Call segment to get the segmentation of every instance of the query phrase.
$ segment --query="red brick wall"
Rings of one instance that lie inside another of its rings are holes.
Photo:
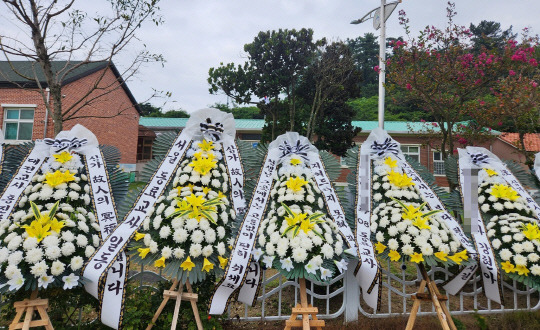
[[[136,157],[138,136],[139,114],[124,91],[115,80],[115,75],[108,69],[100,83],[100,87],[114,86],[110,88],[111,92],[107,94],[105,90],[96,90],[91,94],[89,98],[99,95],[101,95],[97,100],[86,106],[75,116],[90,116],[95,118],[78,118],[64,122],[64,129],[69,129],[76,124],[81,124],[93,132],[97,137],[100,143],[116,146],[122,154],[121,163],[136,164]],[[103,72],[99,71],[66,85],[63,89],[63,94],[66,95],[63,101],[66,107],[69,106],[86,94],[88,89]]]
[[[97,90],[90,94],[89,99],[102,94],[98,99],[81,109],[76,116],[83,116],[92,118],[77,118],[64,122],[64,130],[68,130],[77,124],[81,124],[93,132],[97,137],[100,144],[108,144],[116,146],[122,154],[121,163],[135,164],[137,148],[139,115],[125,92],[115,80],[115,75],[107,69],[99,87],[109,87],[110,94],[103,90]],[[36,91],[24,90],[13,88],[0,88],[0,104],[36,104],[33,132],[33,139],[42,139],[44,132],[45,106],[40,94]],[[62,102],[65,109],[83,96],[88,89],[104,71],[99,71],[69,84],[63,87],[62,92],[65,97]],[[47,132],[47,137],[54,137],[53,119],[49,116]],[[4,109],[0,108],[0,127],[3,127]]]

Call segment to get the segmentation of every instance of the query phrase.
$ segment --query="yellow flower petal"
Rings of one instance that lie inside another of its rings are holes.
[[[515,271],[520,275],[528,276],[529,272],[530,272],[528,268],[527,270],[527,267],[522,265],[518,265],[517,267],[516,265]]]
[[[308,183],[309,182],[300,177],[290,177],[286,182],[286,186],[294,192],[299,192],[302,188],[302,187]]]
[[[139,256],[143,259],[145,258],[150,251],[150,248],[138,248]]]
[[[379,254],[384,252],[386,248],[387,247],[383,244],[379,242],[378,241],[375,245],[375,247],[377,251],[378,254],[379,252]]]
[[[495,171],[491,169],[488,168],[483,170],[487,171],[486,172],[490,177],[496,175],[497,175],[499,174]]]
[[[63,164],[72,159],[74,157],[68,152],[65,151],[59,154],[55,154],[52,156],[56,159],[54,160]]]
[[[161,258],[155,261],[154,266],[159,268],[160,267],[165,267],[165,257],[161,257]]]
[[[220,264],[220,268],[224,269],[226,266],[228,262],[228,259],[226,258],[224,258],[220,256],[218,256],[218,259]]]
[[[443,261],[447,261],[447,258],[445,258],[449,255],[447,253],[443,251],[439,251],[439,252],[433,254],[437,257],[437,258]]]
[[[515,266],[509,261],[504,261],[506,262],[501,263],[502,269],[507,273],[511,273],[516,272]]]
[[[135,231],[135,235],[134,237],[135,241],[139,241],[139,240],[144,238],[147,235],[142,233],[136,232]]]
[[[191,271],[192,269],[195,265],[191,260],[189,256],[188,257],[180,266],[184,271],[186,270]]]
[[[399,261],[400,259],[400,254],[395,250],[390,250],[390,253],[389,251],[388,255],[391,261]]]
[[[419,263],[423,261],[424,261],[423,256],[421,253],[413,253],[410,257],[410,259],[412,262]]]
[[[397,160],[394,160],[390,157],[386,157],[384,163],[384,164],[389,166],[391,169],[397,167]]]
[[[210,262],[206,257],[205,259],[204,257],[203,266],[202,270],[208,272],[214,268],[214,264]]]

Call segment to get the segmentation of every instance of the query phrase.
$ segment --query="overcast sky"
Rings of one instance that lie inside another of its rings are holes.
[[[164,109],[181,108],[189,112],[206,107],[216,102],[226,102],[225,95],[209,95],[207,81],[209,68],[218,66],[222,62],[244,63],[243,45],[252,42],[258,32],[266,30],[312,28],[317,39],[324,37],[334,40],[352,38],[371,32],[378,34],[373,28],[371,21],[358,25],[351,25],[350,21],[359,18],[381,3],[377,0],[207,0],[202,1],[184,0],[162,0],[161,5],[164,24],[157,27],[148,23],[138,34],[151,51],[163,54],[166,60],[165,67],[154,63],[143,68],[138,77],[127,84],[138,101],[143,101],[152,93],[152,89],[171,91],[172,95]],[[503,28],[513,25],[514,33],[528,26],[535,33],[540,33],[540,0],[510,0],[456,0],[457,15],[456,23],[468,26],[471,22],[476,24],[485,19],[500,22]],[[404,0],[387,22],[387,37],[401,37],[404,33],[398,23],[397,12],[401,9],[406,11],[415,36],[425,25],[446,26],[446,0]],[[154,100],[154,104],[161,105],[163,100]],[[114,61],[121,66],[122,59],[118,58]],[[101,2],[96,0],[85,4]]]

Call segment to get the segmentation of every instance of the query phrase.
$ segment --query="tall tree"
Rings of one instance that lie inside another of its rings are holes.
[[[361,81],[360,83],[362,91],[362,95],[366,98],[378,94],[378,73],[374,69],[379,63],[379,47],[378,38],[372,33],[366,33],[366,34],[355,39],[347,39],[346,42],[350,48],[357,68],[361,73]]]
[[[501,24],[497,22],[482,20],[477,26],[471,23],[469,28],[472,35],[473,48],[478,52],[485,50],[503,50],[508,40],[515,39],[517,35],[512,32],[512,26],[506,30],[501,30]]]
[[[310,140],[314,131],[319,118],[324,110],[325,106],[328,102],[347,99],[358,95],[358,90],[355,85],[359,79],[359,73],[356,69],[354,61],[348,46],[341,42],[333,42],[331,44],[320,46],[318,52],[305,74],[302,82],[303,86],[302,90],[305,101],[310,104],[309,111],[309,118],[306,125],[306,137]]]
[[[309,29],[294,30],[281,29],[277,31],[262,31],[255,37],[253,42],[245,45],[244,50],[247,54],[247,61],[242,65],[236,65],[232,63],[225,64],[221,63],[218,68],[210,68],[208,81],[210,85],[209,91],[213,94],[221,92],[230,97],[238,104],[259,104],[262,111],[272,123],[272,137],[276,136],[277,119],[280,112],[280,95],[288,108],[289,120],[289,130],[296,130],[296,88],[303,73],[311,62],[317,47],[322,41],[314,42],[313,37],[313,30]],[[253,96],[257,97],[259,101],[252,101]],[[267,101],[262,101],[265,97]]]
[[[58,134],[62,129],[64,121],[75,119],[83,115],[79,112],[86,105],[118,88],[136,73],[142,63],[153,61],[162,61],[162,56],[147,51],[142,44],[139,52],[126,47],[138,41],[136,33],[144,22],[151,21],[156,24],[161,24],[158,5],[159,0],[127,0],[119,1],[109,0],[109,8],[100,8],[100,14],[89,14],[76,8],[76,0],[61,1],[55,0],[44,1],[28,0],[3,0],[2,13],[12,22],[17,23],[17,28],[27,33],[12,35],[3,35],[0,31],[0,50],[9,61],[20,58],[37,63],[37,70],[41,70],[45,78],[46,86],[42,86],[36,74],[15,71],[18,75],[36,83],[46,106],[54,121],[54,131]],[[90,63],[101,62],[110,63],[121,56],[124,63],[121,78],[111,83],[104,79],[107,69],[98,75],[94,84],[69,106],[63,106],[62,97],[63,82],[69,74]],[[59,60],[66,62],[59,70],[52,63]],[[50,105],[47,101],[45,90],[47,86],[50,91]]]

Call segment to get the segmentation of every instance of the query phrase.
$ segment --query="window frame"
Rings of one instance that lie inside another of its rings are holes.
[[[446,176],[446,174],[444,164],[444,160],[442,160],[442,153],[440,151],[434,150],[433,149],[432,156],[433,154],[432,160],[433,158],[433,175],[436,176],[442,176],[440,177]],[[442,174],[437,174],[435,164],[438,163],[442,163],[444,171],[444,173]],[[436,154],[439,154],[441,159],[441,160],[436,160],[435,157]]]
[[[418,163],[421,163],[421,144],[401,144],[400,147],[400,149],[404,155],[409,155],[407,156],[416,155],[418,156]],[[407,152],[403,151],[402,147],[408,147],[406,148],[412,147],[416,147],[418,148],[418,152],[413,154],[408,151]]]
[[[9,144],[18,144],[26,142],[33,141],[34,126],[36,115],[36,111],[37,105],[29,104],[23,104],[19,105],[15,104],[2,104],[3,116],[3,122],[2,127],[4,136],[3,137],[5,142]],[[20,123],[32,124],[31,134],[30,139],[19,139],[20,127]],[[8,123],[17,123],[17,139],[7,139],[6,135],[8,130],[6,128]],[[33,111],[32,119],[21,119],[21,111],[27,111],[29,110]],[[16,109],[19,113],[17,119],[8,119],[8,112]]]

